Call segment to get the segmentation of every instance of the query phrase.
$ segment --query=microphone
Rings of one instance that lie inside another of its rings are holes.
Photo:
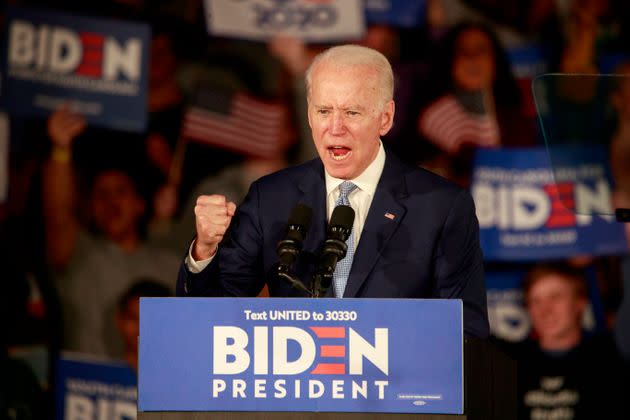
[[[285,239],[278,242],[276,249],[279,257],[278,272],[288,272],[291,266],[298,256],[302,249],[302,243],[307,233],[311,223],[312,215],[312,209],[304,204],[299,203],[294,208],[289,218],[287,231]]]
[[[337,262],[346,256],[347,248],[346,241],[351,233],[355,216],[354,210],[350,206],[340,205],[334,208],[328,227],[327,238],[323,244],[316,272],[316,282],[321,288],[316,295],[320,295],[330,287]]]

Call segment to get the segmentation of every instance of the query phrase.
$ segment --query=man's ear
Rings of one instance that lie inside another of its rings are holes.
[[[381,114],[381,122],[379,132],[380,136],[383,136],[387,134],[393,125],[395,110],[395,104],[393,100],[389,100],[385,105]]]

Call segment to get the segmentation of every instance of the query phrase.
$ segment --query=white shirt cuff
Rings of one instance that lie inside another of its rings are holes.
[[[185,260],[185,264],[187,268],[190,272],[195,274],[200,272],[204,270],[212,261],[216,255],[216,254],[209,258],[204,260],[195,261],[192,256],[192,250],[196,240],[193,240],[189,248],[188,254]]]

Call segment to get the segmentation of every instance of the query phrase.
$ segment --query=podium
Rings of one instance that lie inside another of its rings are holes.
[[[141,303],[138,402],[138,420],[211,419],[378,419],[382,418],[447,419],[510,419],[516,417],[516,368],[514,362],[485,340],[462,338],[462,304],[459,300],[327,299],[142,298]]]

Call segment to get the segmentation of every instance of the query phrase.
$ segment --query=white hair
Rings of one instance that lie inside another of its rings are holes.
[[[393,71],[389,62],[383,54],[373,49],[367,47],[356,45],[342,45],[329,48],[316,56],[306,71],[305,77],[308,101],[310,100],[312,77],[313,72],[319,65],[326,64],[332,65],[338,67],[345,67],[362,66],[370,68],[376,71],[378,79],[378,89],[382,102],[381,106],[393,99],[394,83],[394,78]]]

